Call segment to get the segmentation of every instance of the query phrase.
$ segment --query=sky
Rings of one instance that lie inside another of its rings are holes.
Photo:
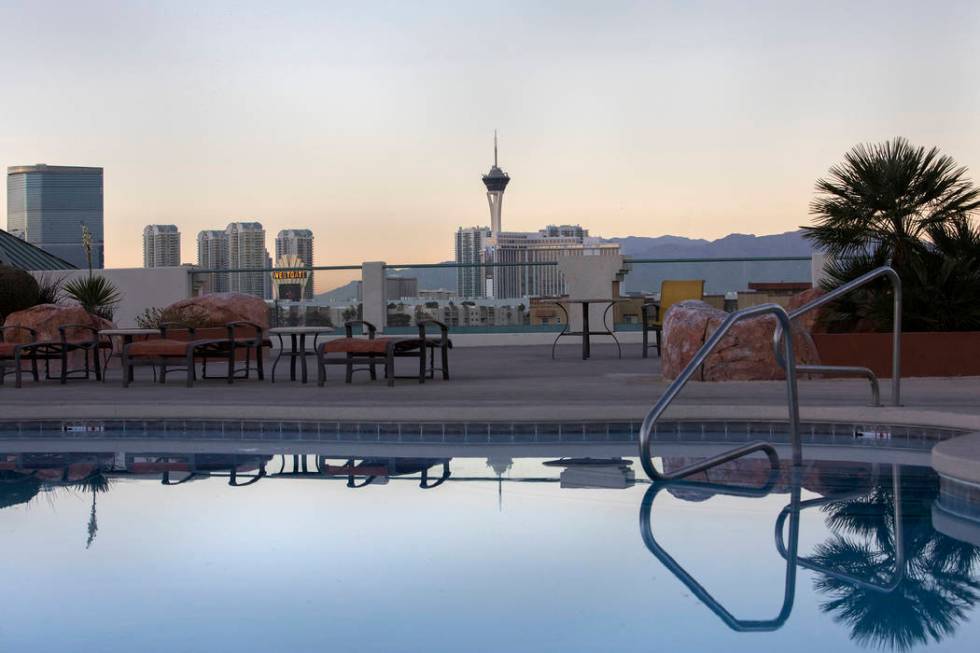
[[[488,224],[489,212],[481,179],[492,163],[492,133],[500,132],[500,165],[513,177],[502,204],[505,230],[535,230],[550,223],[580,223],[596,235],[720,237],[729,233],[779,233],[807,223],[814,182],[854,144],[905,136],[918,145],[937,146],[977,174],[980,164],[980,6],[977,2],[487,2],[74,2],[0,1],[0,165],[92,165],[105,167],[106,260],[110,268],[142,265],[141,232],[146,223],[174,223],[182,229],[184,262],[196,261],[196,232],[241,220],[258,220],[266,227],[269,247],[281,228],[313,228],[317,264],[433,262],[450,259],[455,228]]]

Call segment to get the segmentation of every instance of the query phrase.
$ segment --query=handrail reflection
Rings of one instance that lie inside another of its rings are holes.
[[[650,519],[654,500],[659,492],[670,487],[703,488],[710,486],[713,490],[735,495],[759,498],[768,494],[773,485],[764,486],[766,494],[758,494],[760,489],[744,488],[713,483],[679,482],[653,483],[645,493],[641,503],[639,518],[641,536],[648,550],[696,596],[731,629],[740,632],[764,632],[776,630],[786,622],[792,610],[795,596],[796,574],[796,558],[799,534],[800,468],[793,465],[790,472],[792,476],[790,512],[790,552],[786,559],[783,600],[781,609],[775,618],[763,620],[738,619],[730,612],[699,583],[672,557],[661,547],[654,537]]]
[[[892,580],[886,584],[880,584],[855,577],[832,569],[803,557],[799,557],[793,552],[799,566],[869,590],[886,593],[894,591],[905,578],[906,568],[904,540],[902,522],[901,475],[899,466],[892,465],[892,480],[894,497],[895,549],[895,571]],[[784,560],[787,556],[787,550],[782,538],[785,521],[791,506],[787,506],[778,516],[775,528],[775,542],[777,550]],[[857,492],[845,497],[823,497],[804,501],[796,508],[798,512],[807,508],[818,507],[846,499],[864,495],[864,492]]]

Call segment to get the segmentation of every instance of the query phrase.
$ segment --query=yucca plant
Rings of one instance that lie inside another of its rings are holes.
[[[115,310],[122,298],[121,294],[113,284],[103,276],[89,275],[71,280],[65,283],[63,289],[66,295],[76,301],[88,312],[111,321]]]

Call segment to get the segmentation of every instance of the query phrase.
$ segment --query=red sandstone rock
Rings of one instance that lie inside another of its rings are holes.
[[[704,342],[709,321],[713,318],[719,316],[723,319],[726,313],[698,300],[685,300],[671,306],[664,319],[663,328],[663,344],[661,362],[663,376],[667,379],[676,378]],[[700,369],[692,380],[702,380]]]
[[[783,370],[778,366],[773,352],[772,339],[777,319],[770,314],[740,321],[734,325],[692,379],[708,381],[755,380],[777,380],[785,378]],[[675,379],[706,340],[729,315],[725,312],[698,301],[684,301],[671,308],[664,322],[664,350],[662,360],[662,373],[665,379]],[[819,364],[819,356],[809,333],[794,325],[793,338],[795,357],[798,364]]]
[[[7,326],[22,326],[35,329],[38,333],[38,340],[60,340],[59,327],[71,324],[79,324],[89,326],[97,330],[113,328],[113,323],[89,313],[78,305],[68,306],[52,304],[41,304],[28,309],[10,314],[3,323]],[[84,330],[69,330],[67,334],[69,339],[86,339],[91,337],[91,333]],[[26,334],[18,331],[8,332],[8,340],[26,342]]]
[[[206,316],[208,326],[220,326],[230,322],[243,320],[253,322],[265,328],[269,326],[269,312],[266,303],[261,299],[252,295],[237,293],[214,293],[179,301],[169,306],[167,310],[191,311],[195,313],[200,312]]]
[[[793,311],[827,293],[819,287],[814,287],[791,297],[787,305],[787,311]],[[817,324],[824,307],[820,307],[807,312],[794,321],[802,330],[812,333],[825,331]]]

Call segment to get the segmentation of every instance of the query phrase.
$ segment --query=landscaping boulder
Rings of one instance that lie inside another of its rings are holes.
[[[825,331],[818,323],[822,313],[826,307],[819,307],[808,312],[796,319],[794,323],[804,330],[810,333]],[[789,300],[787,306],[787,311],[791,312],[816,299],[827,293],[819,287],[815,287],[794,295]]]
[[[179,301],[167,307],[165,312],[185,312],[200,316],[207,326],[220,326],[233,321],[249,321],[258,324],[264,328],[269,328],[269,310],[264,300],[255,296],[246,294],[229,292],[208,294]]]
[[[754,380],[777,380],[785,378],[783,370],[777,365],[772,346],[772,339],[777,320],[770,314],[737,322],[705,361],[692,380],[711,381]],[[662,374],[666,380],[676,378],[709,336],[715,331],[729,315],[700,301],[689,300],[675,305],[669,310],[664,323],[664,349],[662,359]],[[819,358],[816,348],[808,332],[794,324],[793,337],[795,356],[798,364],[819,364]]]

